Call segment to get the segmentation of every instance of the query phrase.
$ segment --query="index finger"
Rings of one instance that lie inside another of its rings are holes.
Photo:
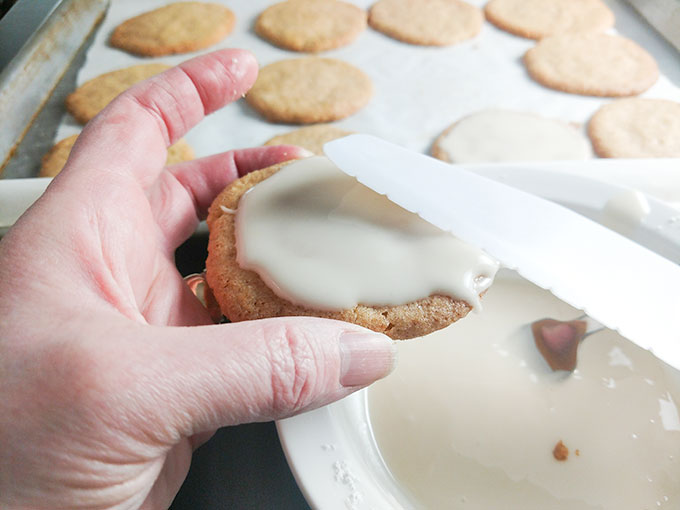
[[[87,125],[79,137],[69,162],[70,172],[96,169],[134,177],[144,188],[155,180],[165,164],[166,148],[175,142],[207,115],[242,96],[253,84],[257,76],[257,63],[252,53],[244,50],[228,49],[214,52],[194,58],[132,87],[120,95]]]

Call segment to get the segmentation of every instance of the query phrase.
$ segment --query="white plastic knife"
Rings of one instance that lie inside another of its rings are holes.
[[[675,368],[680,369],[680,266],[615,232],[562,206],[528,193],[368,135],[353,135],[327,143],[323,151],[340,169],[360,182],[438,227],[487,252],[502,264],[608,327],[615,330]]]

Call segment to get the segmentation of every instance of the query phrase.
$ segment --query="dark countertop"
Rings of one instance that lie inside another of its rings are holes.
[[[309,508],[296,484],[286,462],[278,437],[274,423],[269,422],[228,427],[219,430],[213,438],[194,453],[191,468],[187,478],[171,507],[172,510],[233,509],[305,509]]]
[[[274,422],[241,425],[220,429],[213,438],[197,450],[194,454],[190,471],[186,480],[171,507],[172,510],[233,509],[305,509],[309,508],[296,483],[288,466],[280,444]],[[194,235],[176,251],[176,264],[181,273],[185,275],[202,271],[207,253],[207,235]]]

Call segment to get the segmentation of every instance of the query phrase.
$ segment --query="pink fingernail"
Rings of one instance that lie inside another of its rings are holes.
[[[387,336],[375,333],[347,332],[341,336],[340,341],[341,371],[340,382],[344,387],[364,386],[384,377],[394,370],[396,362],[396,348],[393,341]]]

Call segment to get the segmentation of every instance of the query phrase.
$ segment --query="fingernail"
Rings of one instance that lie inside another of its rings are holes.
[[[384,377],[393,371],[396,361],[396,347],[391,339],[384,335],[359,332],[347,332],[341,336],[340,341],[341,371],[340,382],[344,387],[357,386],[364,386]]]

